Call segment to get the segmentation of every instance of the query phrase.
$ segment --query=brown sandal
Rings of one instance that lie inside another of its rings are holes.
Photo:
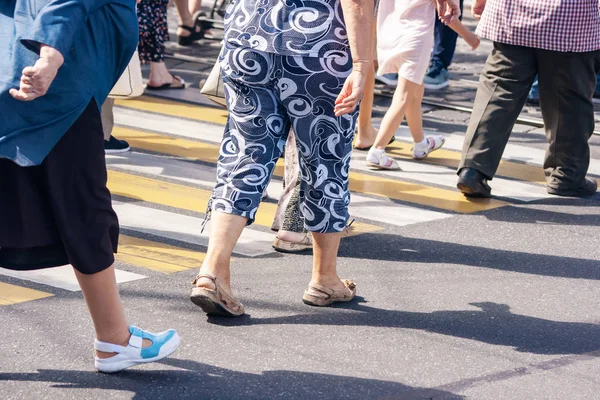
[[[301,241],[295,242],[283,240],[278,237],[276,237],[272,247],[277,251],[283,253],[297,253],[302,252],[308,250],[312,250],[313,246],[311,233],[309,231]]]
[[[215,286],[214,290],[202,287],[195,286],[192,290],[190,298],[193,303],[202,308],[205,313],[210,316],[215,316],[238,317],[242,316],[245,312],[243,305],[237,300],[226,293],[220,285],[215,276],[208,274],[198,274],[192,283],[194,286],[200,278],[206,278],[211,280]],[[238,311],[233,309],[238,306]]]
[[[343,280],[345,287],[344,289],[335,290],[318,284],[310,284],[309,286],[305,291],[303,297],[303,302],[308,305],[324,307],[332,305],[335,302],[347,302],[352,300],[356,294],[356,284],[351,280]]]

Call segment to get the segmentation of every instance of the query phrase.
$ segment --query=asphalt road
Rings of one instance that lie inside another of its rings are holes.
[[[136,127],[159,137],[138,139],[135,153],[108,159],[109,169],[126,177],[120,185],[110,177],[125,235],[170,246],[189,264],[180,270],[164,273],[165,264],[141,265],[139,256],[119,259],[118,269],[140,277],[118,285],[131,323],[154,331],[175,327],[182,336],[182,346],[172,358],[160,363],[138,367],[115,375],[103,375],[93,371],[93,330],[81,293],[0,274],[0,283],[51,293],[52,297],[0,306],[0,400],[84,399],[408,399],[600,399],[600,241],[600,195],[587,199],[545,198],[518,200],[510,192],[511,182],[532,189],[532,198],[541,185],[516,178],[530,167],[516,163],[514,177],[490,182],[506,204],[488,210],[461,213],[445,198],[447,180],[453,180],[452,162],[456,149],[430,161],[437,171],[419,170],[419,178],[395,177],[437,189],[433,204],[401,197],[383,202],[381,193],[353,193],[381,210],[378,216],[357,219],[378,229],[342,240],[339,262],[340,274],[358,282],[358,300],[329,309],[311,308],[301,303],[302,293],[310,278],[311,255],[238,254],[233,263],[233,288],[249,314],[238,320],[208,318],[188,300],[197,261],[205,247],[196,232],[170,232],[166,219],[179,216],[192,224],[203,213],[171,194],[183,190],[173,184],[183,182],[197,193],[205,193],[204,177],[214,173],[214,164],[199,152],[211,147],[208,122],[175,121],[177,105],[171,115],[152,116],[147,109],[129,114],[125,105],[117,116],[120,127]],[[469,115],[428,108],[424,128],[452,137],[463,135]],[[544,147],[543,131],[517,125],[511,143],[524,153],[538,154]],[[460,46],[453,77],[473,77],[484,56],[469,58]],[[467,102],[475,89],[457,84],[443,95]],[[165,119],[165,127],[133,126],[141,117]],[[437,216],[417,223],[398,222],[416,211]],[[165,139],[173,141],[166,154],[157,154],[151,145]],[[248,232],[252,240],[271,234],[264,225]],[[600,162],[600,137],[591,140],[594,163]],[[199,67],[190,63],[177,65],[200,79]],[[160,177],[160,184],[139,185],[141,178]],[[385,110],[387,99],[377,100],[376,116]],[[195,132],[184,130],[198,126],[208,129]],[[365,171],[366,175],[381,178],[382,174]],[[193,153],[190,143],[203,147]],[[183,141],[188,132],[193,143]],[[352,173],[362,170],[359,163]]]

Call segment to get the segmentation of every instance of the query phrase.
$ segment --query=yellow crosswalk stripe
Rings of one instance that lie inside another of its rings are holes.
[[[108,187],[112,194],[138,200],[172,207],[180,209],[204,213],[206,212],[206,206],[211,196],[211,191],[182,185],[115,171],[108,170]],[[271,228],[277,206],[271,203],[262,203],[256,215],[255,224]],[[354,223],[351,235],[381,230],[383,228],[363,223]]]
[[[226,123],[228,112],[223,109],[202,106],[166,100],[153,97],[143,96],[138,98],[126,100],[117,100],[116,104],[121,107],[135,109],[153,113],[162,114],[185,118],[199,121],[210,122],[223,125]]]
[[[419,184],[405,182],[394,179],[360,173],[352,171],[350,175],[350,189],[355,192],[370,194],[455,212],[464,213],[470,213],[497,208],[509,204],[496,199],[468,199],[455,190],[442,189]],[[172,137],[120,127],[115,127],[115,135],[124,140],[128,140],[134,148],[180,157],[212,163],[216,163],[218,154],[218,146],[186,139]],[[275,176],[283,176],[284,171],[283,160],[279,160],[274,172]],[[263,204],[261,208],[265,206],[274,206],[270,204]]]
[[[150,97],[143,96],[134,100],[123,100],[117,101],[118,105],[127,108],[172,116],[184,117],[189,119],[220,124],[225,124],[227,117],[227,111],[220,109],[188,104]],[[543,170],[537,166],[507,161],[501,161],[497,174],[498,177],[506,177],[536,183],[545,184],[545,180]],[[461,152],[444,149],[440,149],[428,156],[424,162],[453,168],[457,168],[461,157]],[[412,159],[410,144],[397,141],[390,146],[389,151],[390,155],[402,158]]]
[[[140,267],[164,273],[173,273],[199,267],[205,256],[205,253],[173,246],[166,244],[128,236],[122,234],[119,239],[119,251],[116,257],[118,261]]]
[[[5,283],[0,282],[0,306],[10,305],[25,302],[49,297],[53,296],[53,294]]]

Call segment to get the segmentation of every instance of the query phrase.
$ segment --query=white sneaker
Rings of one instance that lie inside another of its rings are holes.
[[[395,160],[387,156],[384,150],[380,150],[372,147],[369,151],[366,158],[367,164],[372,167],[383,170],[400,170],[399,166]]]
[[[428,136],[425,138],[427,142],[426,146],[420,147],[414,146],[412,150],[412,157],[415,159],[421,159],[425,158],[432,152],[439,149],[443,146],[445,142],[445,138],[440,135],[436,135],[432,136]]]
[[[131,335],[128,346],[122,346],[95,340],[95,349],[102,352],[113,353],[118,353],[111,357],[102,359],[97,357],[95,359],[95,367],[99,372],[108,373],[114,373],[139,364],[146,363],[155,362],[165,358],[172,354],[180,346],[180,338],[175,330],[169,330],[158,334],[154,334],[140,329],[134,326],[130,326],[129,330]],[[153,343],[149,347],[143,348],[143,339],[148,339]]]

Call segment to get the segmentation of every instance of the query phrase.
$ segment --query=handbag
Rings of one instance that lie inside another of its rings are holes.
[[[201,87],[200,92],[204,95],[210,100],[222,107],[225,108],[227,107],[225,96],[224,87],[221,74],[221,68],[218,58],[217,61],[213,67],[203,86]]]
[[[144,90],[140,60],[136,49],[128,65],[115,85],[109,94],[110,98],[125,99],[137,97],[143,94]]]

